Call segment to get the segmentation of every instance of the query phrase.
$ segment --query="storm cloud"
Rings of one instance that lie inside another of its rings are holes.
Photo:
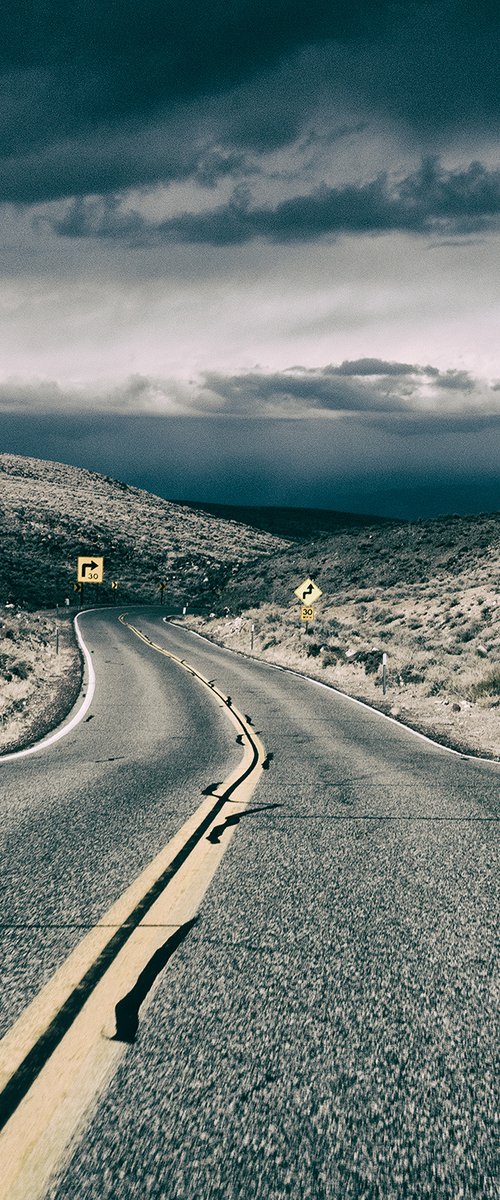
[[[118,198],[107,197],[103,200],[74,199],[61,219],[54,221],[53,228],[60,235],[73,237],[124,238],[143,245],[161,240],[222,245],[240,244],[258,237],[279,242],[317,239],[327,235],[384,233],[395,231],[421,235],[440,234],[468,234],[498,229],[500,222],[500,170],[489,170],[477,161],[462,170],[445,171],[436,160],[426,160],[417,171],[397,182],[385,174],[367,183],[336,188],[319,187],[311,194],[288,199],[273,208],[253,206],[247,190],[237,191],[227,204],[207,211],[182,214],[158,223],[146,220],[136,211],[123,210]]]
[[[0,246],[2,369],[0,384],[3,448],[81,462],[173,494],[248,502],[334,504],[376,488],[384,471],[400,500],[406,474],[436,489],[439,477],[491,478],[499,443],[498,262],[500,213],[498,4],[465,0],[309,0],[237,0],[204,5],[195,0],[7,1],[0,45],[0,207],[4,237]]]
[[[465,430],[500,420],[500,401],[494,387],[467,372],[450,369],[444,372],[434,367],[372,359],[360,359],[314,368],[296,366],[280,372],[248,371],[235,374],[207,371],[190,381],[134,375],[113,388],[64,390],[55,382],[33,383],[15,380],[0,384],[0,411],[108,413],[127,415],[160,415],[171,418],[176,416],[297,421],[307,417],[344,416],[372,417],[392,428],[408,430],[412,421],[414,430],[436,430],[441,422],[448,428],[453,424]]]
[[[400,125],[405,137],[430,144],[446,130],[452,138],[465,127],[490,136],[500,113],[497,42],[498,7],[487,3],[472,5],[465,0],[410,0],[402,6],[386,0],[309,0],[274,0],[266,5],[249,0],[204,5],[195,0],[123,0],[117,5],[98,0],[81,5],[48,0],[39,5],[25,0],[5,6],[0,51],[0,199],[26,204],[72,195],[102,195],[128,188],[188,178],[210,181],[234,167],[235,174],[246,156],[293,144],[301,133],[320,138],[321,115],[354,111],[362,118]]]

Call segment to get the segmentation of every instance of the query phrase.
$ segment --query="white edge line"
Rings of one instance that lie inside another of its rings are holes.
[[[87,612],[96,611],[91,609],[77,614],[74,619],[74,625],[78,644],[83,654],[85,666],[83,685],[86,689],[82,704],[72,718],[53,733],[31,746],[21,750],[8,753],[0,756],[0,765],[19,759],[38,752],[50,746],[72,731],[81,721],[90,707],[94,696],[96,681],[95,673],[90,653],[83,639],[79,626],[79,619]]]
[[[365,709],[402,729],[416,737],[441,750],[460,758],[500,766],[500,761],[493,758],[484,757],[464,751],[458,751],[439,742],[385,713],[366,702],[353,697],[337,688],[333,684],[326,683],[288,667],[270,662],[223,645],[218,648],[223,648],[231,654],[246,658],[253,662],[257,662],[269,668],[287,673],[307,682],[330,691],[348,701]],[[173,624],[187,632],[191,633],[212,645],[220,646],[211,639],[195,630],[188,629],[177,621],[168,621],[167,617],[162,617],[163,622]]]

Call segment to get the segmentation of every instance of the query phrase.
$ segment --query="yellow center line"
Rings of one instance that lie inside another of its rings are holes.
[[[235,831],[233,824],[224,829],[224,837],[209,838],[227,803],[232,814],[245,811],[260,778],[266,759],[264,745],[232,701],[191,665],[150,640],[122,615],[119,619],[136,637],[195,677],[215,696],[242,737],[243,759],[211,796],[205,798],[191,817],[84,938],[28,1006],[0,1043],[0,1103],[4,1102],[7,1119],[0,1137],[0,1151],[6,1167],[0,1185],[0,1200],[37,1200],[44,1194],[54,1170],[60,1166],[70,1144],[81,1131],[125,1051],[124,1043],[112,1039],[116,1032],[116,1007],[133,987],[153,956],[165,948],[165,930],[178,931],[191,923]]]

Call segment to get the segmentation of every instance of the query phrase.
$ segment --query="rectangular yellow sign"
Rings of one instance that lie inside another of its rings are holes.
[[[314,620],[315,612],[314,607],[305,605],[301,607],[301,620],[306,622],[310,622]]]
[[[104,570],[104,558],[99,556],[88,555],[78,557],[77,566],[77,579],[79,583],[102,583]]]

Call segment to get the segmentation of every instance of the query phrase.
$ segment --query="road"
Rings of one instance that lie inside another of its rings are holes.
[[[51,1200],[283,1200],[497,1197],[493,1137],[495,1098],[495,935],[496,823],[500,766],[452,754],[314,682],[225,651],[162,619],[161,609],[135,609],[123,625],[109,609],[83,615],[80,627],[96,668],[97,688],[89,712],[81,723],[51,748],[0,767],[7,900],[2,917],[5,1001],[2,1030],[9,1030],[71,953],[202,803],[212,804],[217,785],[237,770],[243,750],[223,704],[176,662],[137,636],[133,629],[196,669],[247,716],[268,757],[246,808],[221,808],[216,835],[200,839],[199,852],[218,856],[195,924],[186,925],[139,1014],[137,1036],[124,1046],[47,1193]]]

